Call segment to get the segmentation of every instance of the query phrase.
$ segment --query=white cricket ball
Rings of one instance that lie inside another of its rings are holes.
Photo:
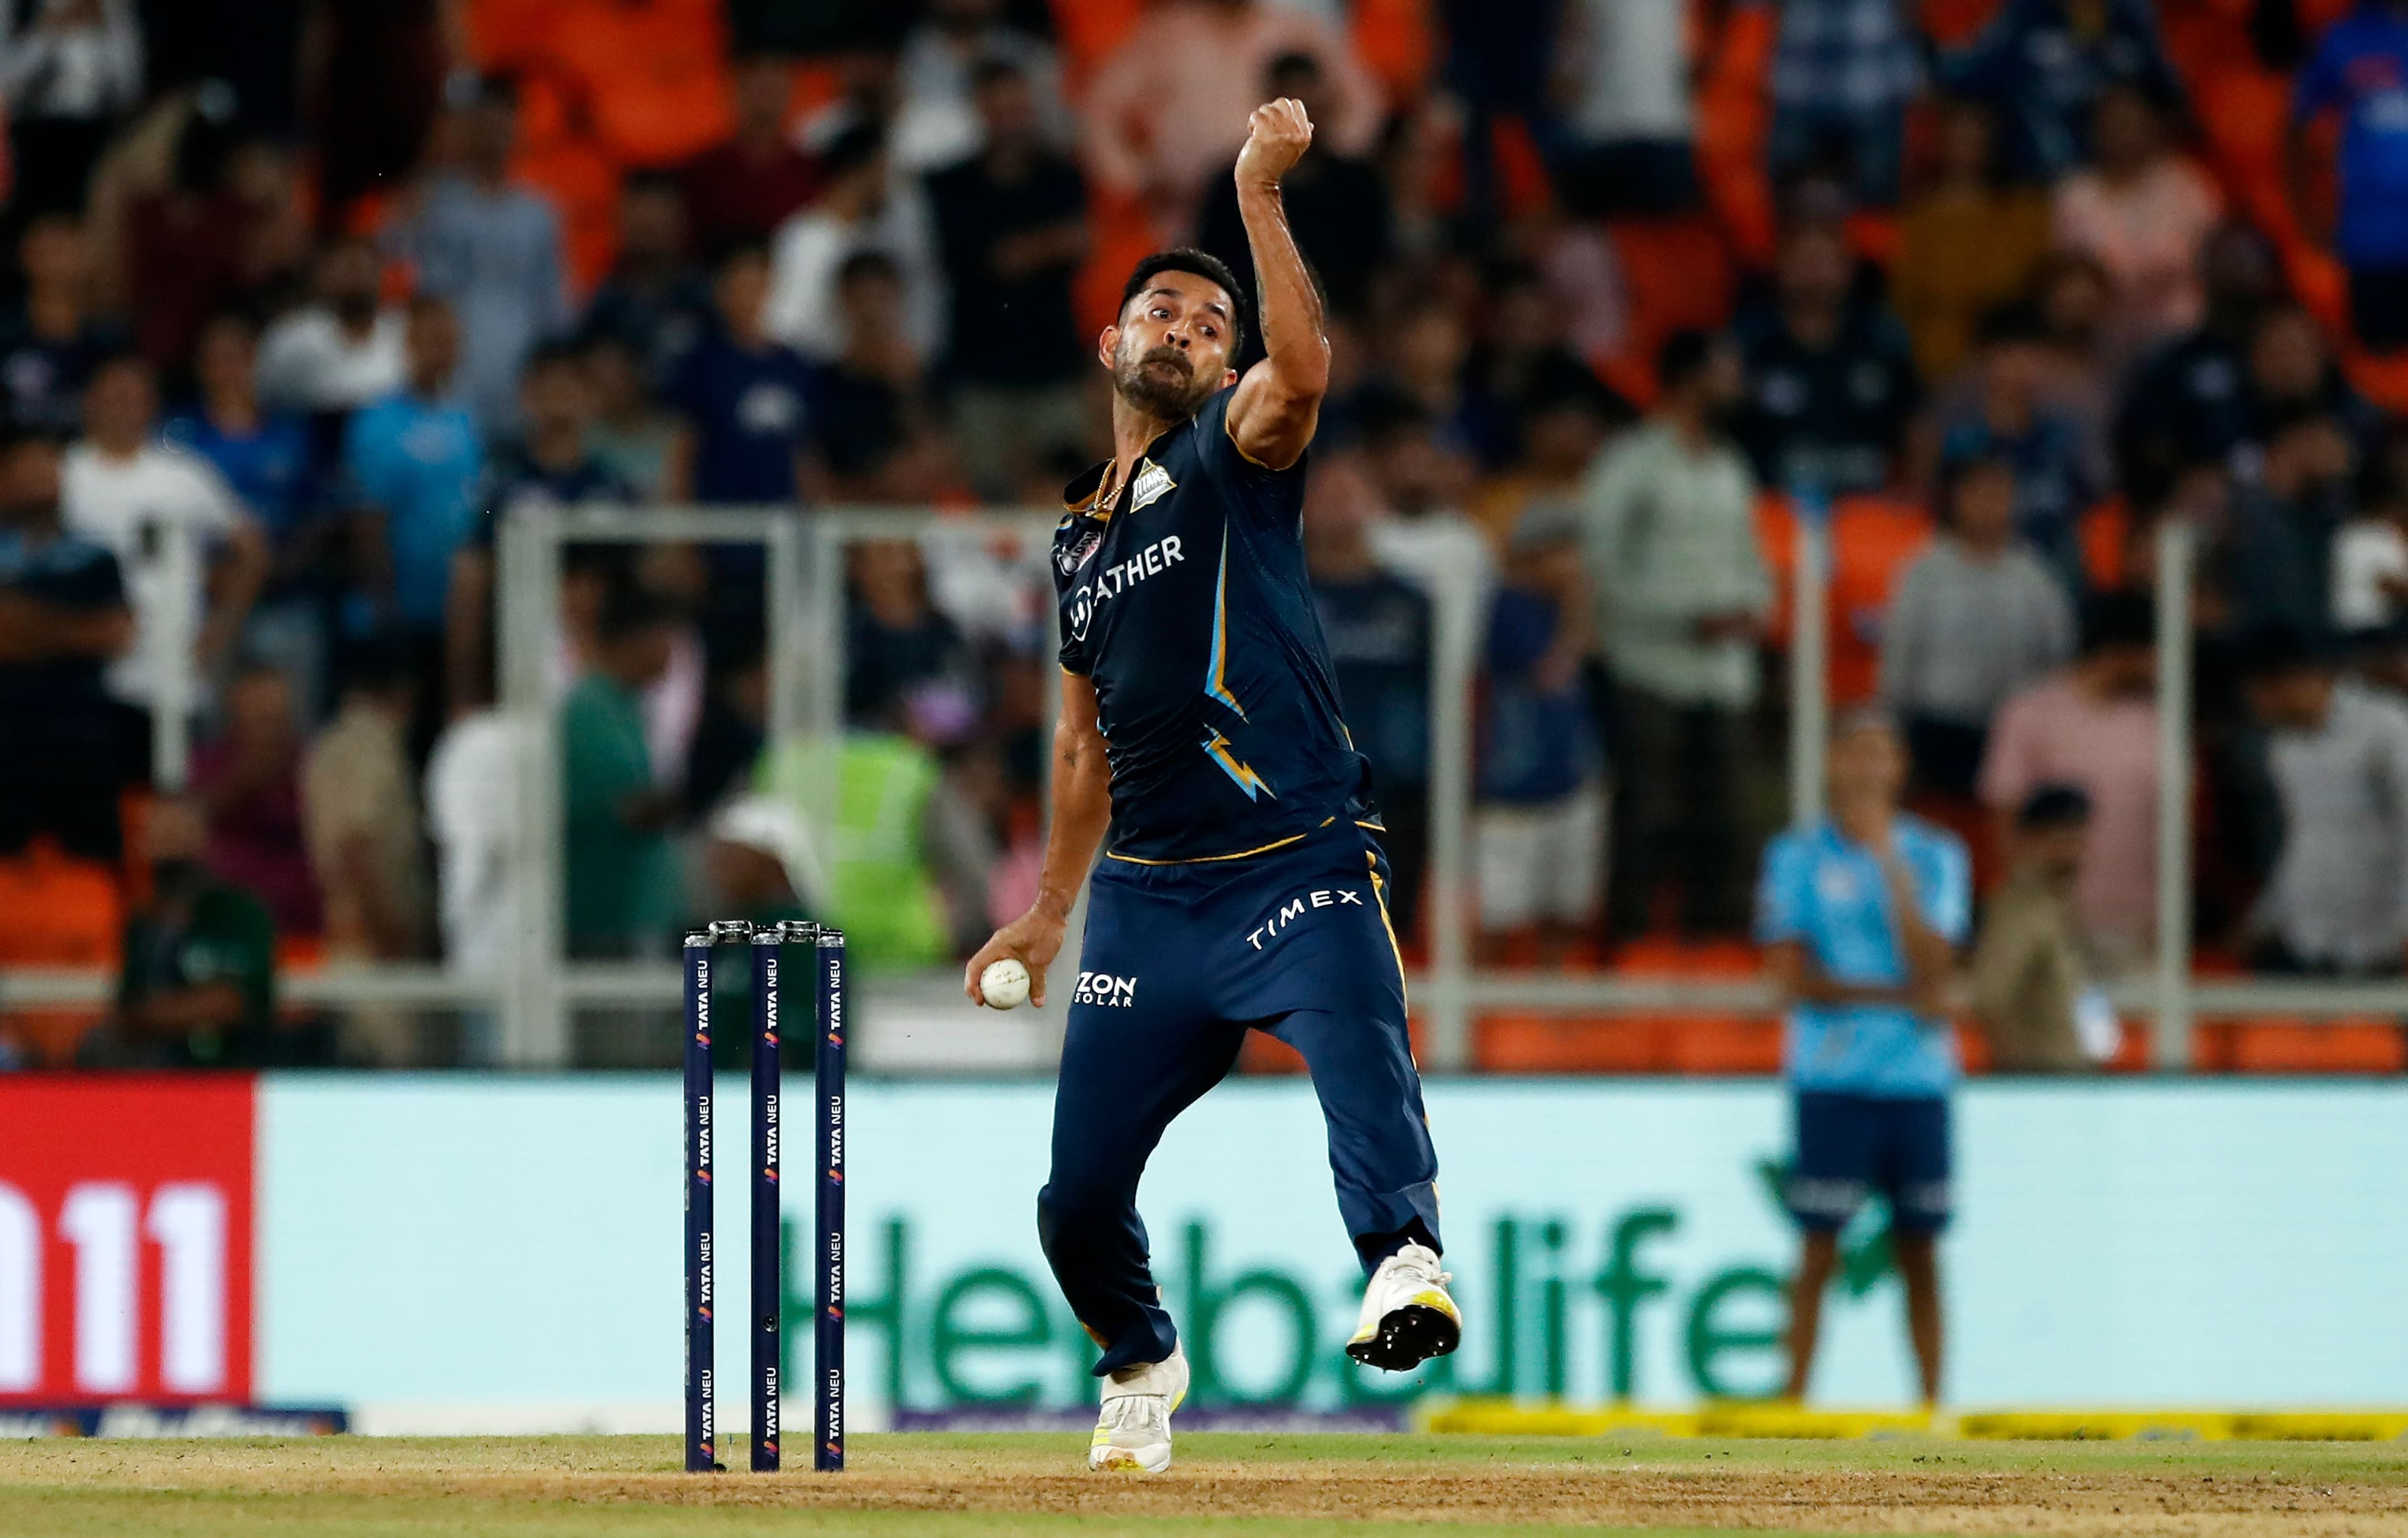
[[[1025,964],[1016,958],[1005,957],[990,963],[982,972],[979,981],[980,993],[987,1006],[1000,1010],[1016,1008],[1027,999],[1030,987],[1030,975]]]

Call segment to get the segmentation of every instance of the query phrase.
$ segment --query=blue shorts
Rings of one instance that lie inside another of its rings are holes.
[[[1327,1012],[1403,1033],[1407,1015],[1401,966],[1385,909],[1388,867],[1374,832],[1340,819],[1288,845],[1240,860],[1150,865],[1105,857],[1093,874],[1076,986],[1069,1000],[1073,1018],[1090,1007],[1131,1011],[1156,1030],[1205,1020],[1268,1026],[1298,1010]]]
[[[1809,1231],[1830,1232],[1843,1228],[1870,1194],[1881,1195],[1890,1206],[1893,1229],[1908,1234],[1933,1235],[1945,1228],[1951,1214],[1950,1107],[1944,1097],[1885,1098],[1826,1091],[1799,1091],[1795,1097],[1796,1157],[1788,1180],[1785,1200],[1795,1219]]]

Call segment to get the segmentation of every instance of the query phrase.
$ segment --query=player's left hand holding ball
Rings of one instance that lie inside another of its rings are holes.
[[[1281,98],[1255,108],[1249,121],[1250,136],[1237,160],[1235,174],[1238,184],[1276,186],[1286,172],[1297,164],[1312,143],[1313,127],[1303,104],[1293,98]]]

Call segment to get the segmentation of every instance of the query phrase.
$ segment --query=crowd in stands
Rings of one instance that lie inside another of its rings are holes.
[[[127,979],[105,1027],[7,1016],[5,1061],[413,1060],[408,1026],[364,1012],[324,1039],[282,1023],[265,974],[276,957],[503,964],[514,927],[518,740],[494,706],[501,533],[529,505],[1039,508],[1108,445],[1095,338],[1136,255],[1194,242],[1251,274],[1228,173],[1254,104],[1295,95],[1318,125],[1285,204],[1329,300],[1336,381],[1313,451],[1303,534],[1351,726],[1383,801],[1409,947],[1428,857],[1432,668],[1452,654],[1477,678],[1473,912],[1487,961],[1596,966],[1646,937],[1743,938],[1756,852],[1780,820],[1788,584],[1802,520],[1828,520],[1834,700],[1886,706],[1907,733],[1916,808],[1971,835],[1982,884],[2070,870],[2080,947],[2101,976],[2143,966],[2155,939],[2157,782],[2200,776],[2198,932],[2235,962],[2343,977],[2408,967],[2408,0],[841,0],[795,22],[720,0],[11,1],[0,7],[7,200],[0,208],[0,888],[50,917],[0,939],[0,964],[59,962],[79,911]],[[763,560],[750,546],[567,546],[553,655],[572,955],[656,956],[694,913],[837,916],[871,969],[945,961],[1022,907],[1035,877],[1050,595],[1043,549],[945,527],[848,549],[842,741],[769,740]],[[2198,766],[2161,765],[2154,701],[2157,531],[2176,520],[2197,531]],[[161,712],[190,718],[189,761],[161,751]]]

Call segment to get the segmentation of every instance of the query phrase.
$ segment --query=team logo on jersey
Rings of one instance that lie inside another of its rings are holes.
[[[1140,470],[1132,484],[1128,510],[1134,513],[1176,488],[1176,483],[1163,467],[1148,459],[1141,462]]]
[[[1101,544],[1102,529],[1088,529],[1068,545],[1056,551],[1055,557],[1059,570],[1066,576],[1075,572],[1090,559]]]

